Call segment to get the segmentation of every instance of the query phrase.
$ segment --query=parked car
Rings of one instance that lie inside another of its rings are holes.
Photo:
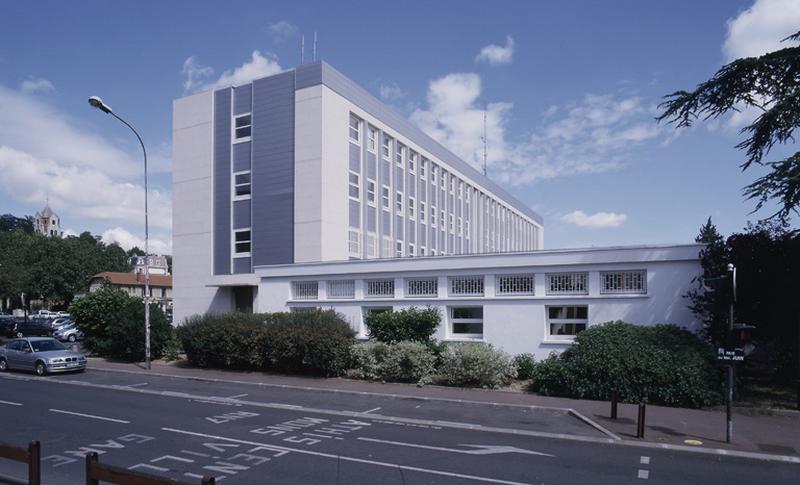
[[[71,318],[67,316],[68,317],[58,317],[50,321],[51,328],[55,330],[59,328],[72,322]]]
[[[64,311],[58,311],[56,313],[58,317],[67,317],[67,318],[71,317],[71,316],[68,312]]]
[[[18,319],[6,327],[6,335],[10,337],[44,336],[50,337],[53,332],[48,320],[30,319],[26,320],[22,319]]]
[[[68,324],[63,326],[58,329],[53,333],[53,337],[61,341],[75,342],[78,340],[83,339],[84,335],[80,330],[76,327],[74,321]]]
[[[67,349],[57,339],[40,337],[38,338],[23,338],[11,340],[0,348],[0,372],[10,369],[29,370],[40,376],[55,372],[78,371],[85,371],[86,359],[84,354]]]
[[[30,315],[32,318],[55,318],[57,315],[58,317],[57,313],[42,309],[35,312]]]

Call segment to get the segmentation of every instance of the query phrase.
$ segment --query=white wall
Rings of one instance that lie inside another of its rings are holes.
[[[174,322],[179,325],[186,317],[199,313],[230,310],[230,296],[226,292],[205,286],[212,274],[212,209],[213,192],[212,188],[213,146],[213,93],[209,91],[176,100],[173,105],[173,164],[172,168],[173,218],[173,250]]]
[[[321,86],[314,86],[295,91],[295,154],[294,177],[295,181],[294,194],[294,262],[320,261],[322,252],[322,191],[323,183],[321,166],[322,162],[322,103]]]

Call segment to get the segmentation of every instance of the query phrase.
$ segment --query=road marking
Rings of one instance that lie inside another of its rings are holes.
[[[640,459],[640,464],[645,465],[649,465],[650,463],[650,457],[648,456],[641,456]]]
[[[164,431],[219,440],[224,440],[249,445],[262,447],[276,451],[283,451],[289,453],[294,452],[313,456],[386,467],[405,470],[477,481],[489,483],[494,483],[508,485],[525,485],[521,482],[516,482],[493,478],[449,472],[445,471],[371,460],[319,452],[303,449],[298,449],[250,441],[189,431],[163,427],[161,429]]]
[[[383,408],[380,407],[377,407],[372,409],[362,412],[365,414],[368,414],[379,410]]]
[[[22,404],[20,403],[13,402],[0,400],[0,404],[3,404],[17,406],[22,406]]]
[[[51,408],[49,411],[57,413],[72,415],[89,418],[124,424],[130,424],[130,421],[100,416],[69,411]]]
[[[148,383],[147,382],[143,382],[145,383],[132,384],[121,386],[122,387],[131,387],[131,388],[135,387],[139,387],[148,385]]]
[[[639,471],[638,469],[638,475],[637,475],[639,479],[643,479],[647,480],[649,477],[649,471],[640,469]]]
[[[402,446],[464,454],[477,455],[484,455],[508,453],[517,453],[534,455],[551,457],[555,457],[554,455],[545,453],[522,449],[510,446],[494,445],[482,445],[462,444],[461,446],[476,448],[467,450],[441,447],[419,444],[377,439],[362,437],[356,439],[364,441]]]
[[[168,468],[151,465],[145,464],[140,464],[142,463],[128,467],[129,470],[133,470],[137,468],[146,468],[154,470],[160,472],[166,472],[171,470]]]
[[[245,393],[243,394],[239,394],[227,397],[229,398],[227,399],[236,399],[244,397],[246,397],[250,394]]]

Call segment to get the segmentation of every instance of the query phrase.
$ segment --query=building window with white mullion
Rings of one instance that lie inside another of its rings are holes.
[[[426,179],[426,175],[428,163],[427,159],[423,157],[421,160],[420,165],[420,178],[422,179]]]
[[[426,222],[426,203],[421,201],[420,204],[419,212],[420,216],[420,222],[423,224],[427,223]]]
[[[572,341],[578,333],[586,329],[588,322],[588,306],[584,305],[572,305],[568,306],[546,306],[547,328],[547,339],[554,340]]]
[[[382,157],[388,160],[391,160],[391,147],[393,139],[385,134],[384,133],[382,143]]]
[[[233,187],[233,200],[245,200],[251,198],[251,173],[248,169],[247,171],[234,172],[232,177]]]
[[[412,150],[409,149],[408,162],[408,169],[410,173],[415,173],[417,164],[418,154]]]
[[[377,147],[377,143],[378,129],[370,125],[368,127],[367,150],[373,153],[376,153]]]
[[[375,207],[376,205],[376,182],[368,179],[367,182],[366,193],[367,191],[367,202],[370,206]]]
[[[397,214],[402,215],[403,213],[403,193],[401,192],[397,192],[396,195],[396,210]]]
[[[245,257],[250,255],[251,251],[251,229],[242,229],[233,231],[233,241],[234,257]]]
[[[484,330],[483,329],[483,307],[450,307],[450,337],[455,338],[471,339],[478,340],[483,339]]]
[[[360,231],[356,229],[350,228],[348,232],[348,253],[350,257],[359,258],[361,257],[360,246],[361,248],[361,235]]]
[[[382,187],[382,206],[384,210],[389,211],[390,209],[390,189],[388,186],[384,185]]]
[[[404,241],[400,240],[396,242],[396,257],[402,257],[403,255],[403,242]]]
[[[360,176],[357,172],[349,171],[349,197],[352,199],[357,201],[360,200]]]
[[[406,148],[404,145],[398,142],[396,145],[395,161],[398,166],[402,167],[405,158]]]
[[[234,143],[242,142],[250,140],[251,138],[252,118],[250,113],[245,114],[234,116]]]
[[[409,197],[407,202],[408,206],[408,216],[410,220],[415,220],[416,215],[415,210],[415,200],[413,197]]]
[[[362,123],[361,119],[352,114],[350,115],[349,130],[349,134],[351,142],[359,146],[361,142],[361,129]]]

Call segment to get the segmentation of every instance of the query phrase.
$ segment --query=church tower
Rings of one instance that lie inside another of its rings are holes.
[[[35,214],[35,228],[37,232],[43,235],[61,237],[63,233],[62,229],[60,227],[60,220],[57,214],[53,212],[49,205],[49,200],[42,211]]]

